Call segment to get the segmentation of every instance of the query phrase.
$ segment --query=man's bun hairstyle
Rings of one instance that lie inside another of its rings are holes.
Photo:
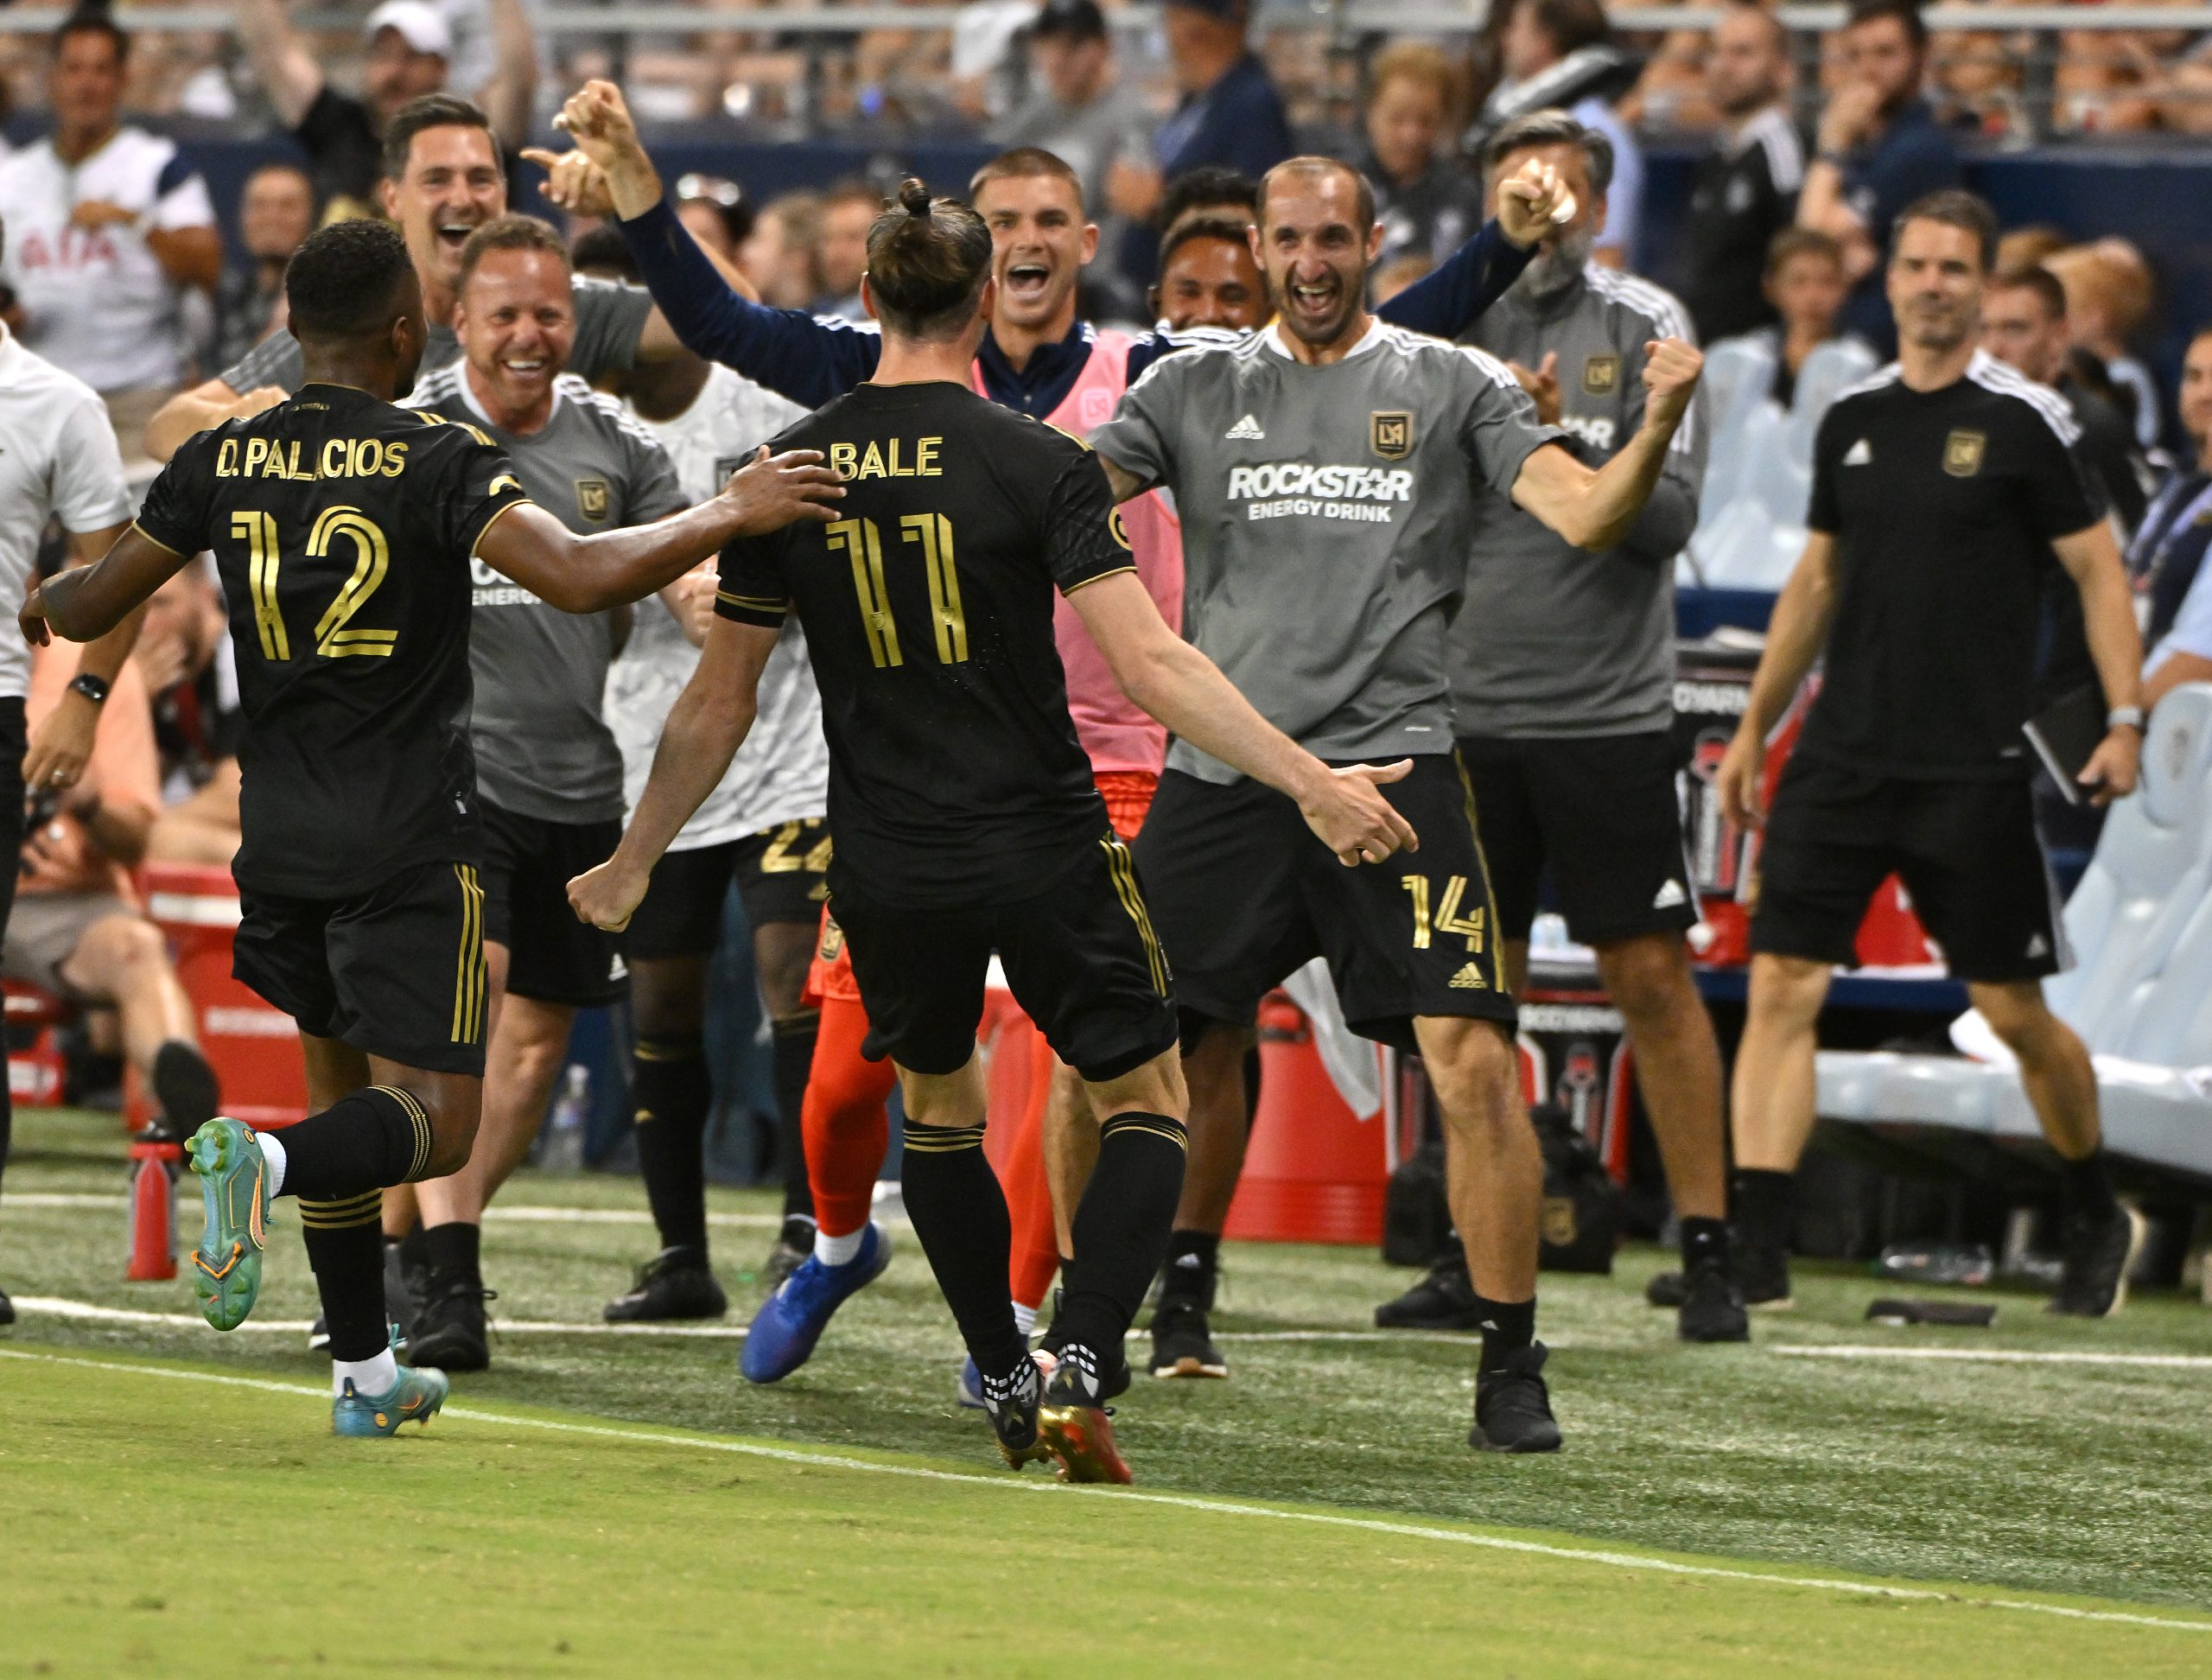
[[[296,337],[327,340],[380,333],[394,317],[398,295],[414,269],[404,240],[397,230],[383,221],[361,219],[338,223],[313,232],[291,258],[284,279],[289,322]]]
[[[907,338],[956,337],[973,319],[976,300],[990,271],[992,238],[983,220],[969,206],[950,198],[932,198],[925,182],[910,177],[899,185],[895,205],[878,215],[868,233],[867,275],[879,318],[887,329]]]

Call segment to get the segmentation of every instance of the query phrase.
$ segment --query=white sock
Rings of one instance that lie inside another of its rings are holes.
[[[273,1133],[256,1132],[255,1138],[264,1157],[269,1175],[268,1195],[272,1199],[280,1193],[286,1173],[287,1158],[284,1148]]]
[[[838,1266],[849,1263],[858,1257],[868,1229],[865,1224],[859,1229],[845,1235],[833,1236],[817,1227],[814,1240],[813,1257],[826,1265]]]
[[[398,1369],[393,1354],[388,1348],[368,1359],[357,1361],[332,1360],[333,1396],[342,1396],[346,1382],[351,1378],[357,1394],[364,1397],[381,1397],[391,1391],[398,1383]]]
[[[1011,1303],[1017,1327],[1025,1339],[1034,1332],[1039,1308],[1016,1301]]]

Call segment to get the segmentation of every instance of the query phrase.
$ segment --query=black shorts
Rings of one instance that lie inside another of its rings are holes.
[[[509,950],[506,990],[515,995],[552,1004],[589,1008],[610,1002],[621,993],[626,980],[614,935],[581,921],[567,900],[569,880],[607,861],[620,839],[622,824],[617,818],[570,824],[517,814],[486,802],[481,806],[486,846],[484,938]]]
[[[1461,738],[1459,748],[1473,792],[1481,841],[1489,865],[1503,939],[1527,939],[1537,908],[1541,880],[1548,870],[1573,939],[1593,945],[1653,932],[1686,931],[1699,920],[1685,850],[1677,779],[1681,760],[1670,731],[1616,735],[1535,739]]]
[[[1153,931],[1129,851],[1107,830],[1094,844],[1083,846],[1049,889],[1034,897],[971,907],[915,909],[882,902],[846,881],[835,884],[832,902],[870,1024],[861,1053],[872,1060],[888,1055],[912,1072],[942,1075],[958,1071],[973,1055],[990,956],[996,951],[1012,993],[1060,1059],[1093,1083],[1120,1077],[1177,1046],[1178,1028],[1167,964]]]
[[[234,939],[233,975],[273,1006],[294,1017],[301,1030],[413,1068],[482,1076],[488,989],[484,955],[486,895],[474,865],[441,862],[407,869],[363,894],[338,900],[302,900],[241,890],[241,920]]]
[[[1516,1011],[1503,977],[1492,896],[1463,777],[1453,754],[1420,754],[1408,776],[1382,790],[1415,829],[1421,846],[1378,864],[1344,868],[1307,829],[1294,801],[1249,779],[1218,786],[1173,770],[1165,773],[1136,846],[1158,932],[1176,969],[1178,997],[1193,1030],[1207,1021],[1250,1025],[1264,995],[1316,955],[1326,958],[1349,1025],[1361,1034],[1410,1051],[1415,1016],[1468,1016],[1512,1024]]]
[[[2063,939],[2055,889],[2034,824],[2030,786],[2025,780],[1935,781],[1891,778],[1817,761],[1800,754],[1786,766],[1769,815],[1760,858],[1751,941],[1752,951],[1852,964],[1856,934],[1872,894],[1891,872],[1902,878],[1921,923],[1941,948],[1953,976],[1993,983],[2039,978],[2063,966]]]
[[[814,929],[827,896],[826,875],[831,851],[825,818],[796,819],[743,838],[664,855],[654,869],[647,892],[621,937],[623,952],[631,960],[708,955],[717,945],[726,894],[734,878],[751,927],[791,923]]]

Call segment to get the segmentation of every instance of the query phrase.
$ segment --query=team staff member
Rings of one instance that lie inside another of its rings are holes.
[[[1677,1214],[1688,1290],[1681,1305],[1680,1333],[1695,1341],[1741,1340],[1749,1332],[1726,1260],[1726,1190],[1719,1048],[1693,978],[1685,933],[1698,918],[1681,824],[1674,727],[1674,562],[1695,525],[1707,442],[1701,399],[1694,398],[1670,441],[1662,476],[1619,546],[1588,552],[1492,494],[1478,510],[1451,650],[1453,712],[1497,906],[1510,990],[1522,991],[1541,877],[1548,869],[1575,939],[1595,948],[1601,980],[1624,1019]],[[1681,304],[1662,289],[1589,261],[1605,219],[1611,162],[1610,142],[1561,111],[1516,118],[1491,139],[1484,164],[1493,184],[1533,158],[1560,172],[1578,208],[1467,339],[1509,365],[1534,398],[1540,419],[1565,428],[1586,462],[1609,460],[1640,427],[1647,395],[1634,371],[1647,342],[1695,337]],[[1432,1281],[1465,1311],[1472,1293],[1457,1270]]]
[[[1159,1258],[1183,1167],[1183,1101],[1166,965],[1070,716],[1052,622],[1055,586],[1075,602],[1117,673],[1167,726],[1292,794],[1332,852],[1380,861],[1414,837],[1375,787],[1396,769],[1331,770],[1264,723],[1211,664],[1169,631],[1134,569],[1103,474],[1080,442],[963,389],[991,302],[992,234],[976,213],[910,181],[870,231],[862,300],[884,328],[875,377],[786,433],[861,466],[825,538],[734,544],[724,557],[715,631],[671,723],[621,850],[570,888],[579,913],[605,926],[626,922],[663,847],[721,774],[752,721],[756,680],[792,609],[804,620],[831,746],[832,888],[873,1023],[868,1049],[897,1063],[907,1107],[905,1205],[969,1347],[1001,1447],[1013,1463],[1051,1453],[1071,1480],[1127,1481],[1100,1399]],[[983,1090],[975,1043],[986,969],[995,948],[1016,997],[1083,1079],[1100,1135],[1061,1314],[1065,1341],[1047,1388],[1005,1298],[1009,1224],[1001,1190],[982,1153]]]
[[[419,287],[403,241],[386,226],[356,220],[312,235],[287,270],[289,330],[302,341],[308,379],[298,398],[191,440],[150,489],[139,517],[101,560],[33,589],[19,616],[31,643],[106,635],[200,551],[213,550],[228,601],[241,683],[244,840],[233,867],[242,894],[236,973],[300,1024],[312,1113],[277,1137],[220,1117],[202,1126],[190,1144],[206,1218],[193,1276],[204,1314],[220,1330],[243,1323],[257,1298],[270,1199],[296,1195],[329,1329],[335,1433],[384,1435],[437,1410],[447,1391],[442,1372],[397,1370],[387,1343],[378,1212],[383,1187],[451,1172],[467,1161],[480,1110],[485,999],[479,832],[468,736],[471,557],[571,611],[601,611],[664,586],[737,533],[829,514],[843,493],[816,458],[758,461],[709,505],[645,528],[580,538],[528,500],[506,459],[470,430],[391,405],[411,385],[426,335]]]
[[[1186,739],[1177,742],[1137,848],[1164,943],[1178,966],[1192,1096],[1192,1168],[1178,1217],[1177,1254],[1213,1255],[1243,1158],[1242,1053],[1262,995],[1315,955],[1325,955],[1353,1029],[1421,1053],[1443,1109],[1457,1214],[1482,1313],[1473,1443],[1498,1451],[1549,1451],[1559,1446],[1533,1330],[1541,1163],[1518,1095],[1510,1000],[1472,813],[1452,753],[1446,626],[1485,484],[1583,548],[1608,550],[1626,537],[1656,483],[1697,385],[1700,358],[1679,340],[1650,346],[1643,424],[1616,455],[1594,472],[1571,456],[1503,366],[1484,354],[1384,326],[1363,309],[1364,277],[1379,238],[1367,183],[1342,162],[1306,157],[1278,167],[1263,183],[1257,245],[1279,311],[1274,326],[1233,346],[1160,360],[1092,439],[1120,496],[1167,486],[1185,517],[1187,632],[1270,719],[1326,760],[1409,757],[1414,768],[1390,796],[1422,836],[1421,852],[1391,869],[1344,874],[1299,832],[1295,809]],[[1203,1306],[1211,1268],[1172,1265],[1160,1315],[1175,1308],[1173,1334],[1212,1355]],[[1155,1317],[1155,1370],[1182,1357]]]
[[[428,1275],[409,1335],[414,1357],[448,1370],[480,1370],[488,1362],[479,1244],[483,1206],[528,1152],[563,1063],[576,1009],[609,1002],[624,985],[614,941],[565,913],[565,881],[611,850],[623,815],[623,761],[601,709],[620,629],[610,614],[574,614],[479,564],[474,570],[469,652],[474,691],[472,732],[485,841],[481,915],[489,979],[486,1100],[475,1148],[465,1171],[418,1187]],[[480,432],[506,455],[530,499],[580,535],[645,524],[688,506],[664,449],[620,404],[562,371],[575,333],[568,254],[557,234],[541,220],[513,215],[481,225],[461,252],[455,321],[465,360],[426,376],[411,401],[429,412]]]
[[[713,1093],[702,1035],[708,971],[733,877],[745,905],[760,996],[771,1022],[785,1216],[766,1268],[777,1283],[812,1251],[817,1228],[800,1129],[820,1016],[803,991],[825,890],[827,763],[819,702],[800,630],[793,624],[762,675],[758,720],[728,773],[672,843],[622,941],[635,1031],[631,1088],[639,1167],[663,1248],[605,1313],[613,1321],[720,1316],[728,1301],[710,1271],[702,1149]],[[734,372],[686,352],[668,362],[603,380],[662,442],[688,498],[704,500],[763,440],[803,417],[804,410]],[[603,711],[623,755],[626,805],[634,811],[668,714],[694,669],[713,612],[714,576],[702,569],[640,607],[634,629],[609,672]],[[635,275],[626,244],[604,227],[577,242],[577,265],[626,279]]]
[[[125,529],[133,510],[114,433],[101,400],[88,385],[27,349],[0,322],[0,597],[16,599],[29,592],[48,524],[57,519],[67,533],[73,558],[84,563],[104,554]],[[88,761],[102,704],[130,653],[139,622],[135,613],[115,633],[85,649],[77,675],[50,711],[27,753],[25,705],[30,675],[30,650],[17,639],[0,637],[0,856],[15,856],[23,841],[27,791],[51,799],[73,787]],[[11,1130],[10,1094],[0,1089],[0,1173],[4,1171]],[[11,869],[0,881],[0,932],[3,932],[15,900],[18,874]],[[0,1326],[15,1321],[13,1306],[0,1289]]]
[[[2064,402],[1977,348],[1979,309],[1997,239],[1994,215],[1977,197],[1945,190],[1908,206],[1895,227],[1886,282],[1901,345],[1898,361],[1838,396],[1817,433],[1806,550],[1779,600],[1745,716],[1717,777],[1731,821],[1758,824],[1764,744],[1815,659],[1825,655],[1825,678],[1764,822],[1747,1017],[1732,1087],[1740,1274],[1749,1300],[1787,1303],[1790,1180],[1815,1118],[1815,1028],[1834,964],[1848,963],[1867,899],[1895,871],[1977,1008],[2018,1058],[2027,1095],[2062,1165],[2069,1208],[2055,1311],[2098,1317],[2117,1309],[2144,1225],[2114,1198],[2101,1148],[2096,1080],[2082,1040],[2047,1008],[2039,982],[2063,965],[2063,933],[2031,809],[2024,723],[2031,710],[2043,578],[2055,555],[2075,585],[2110,727],[2080,776],[2102,804],[2135,786],[2142,732],[2140,639],[2110,524]]]

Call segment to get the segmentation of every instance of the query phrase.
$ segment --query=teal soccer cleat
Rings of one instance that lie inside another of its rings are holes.
[[[251,1130],[234,1118],[217,1117],[200,1125],[186,1149],[200,1184],[204,1212],[204,1230],[193,1257],[193,1284],[206,1320],[219,1331],[233,1330],[249,1316],[257,1298],[269,1209],[266,1162]]]
[[[425,1425],[441,1410],[449,1393],[449,1381],[442,1371],[432,1367],[400,1367],[396,1387],[382,1396],[362,1396],[350,1378],[333,1403],[333,1434],[343,1437],[387,1437],[395,1435],[402,1424],[413,1421]]]

